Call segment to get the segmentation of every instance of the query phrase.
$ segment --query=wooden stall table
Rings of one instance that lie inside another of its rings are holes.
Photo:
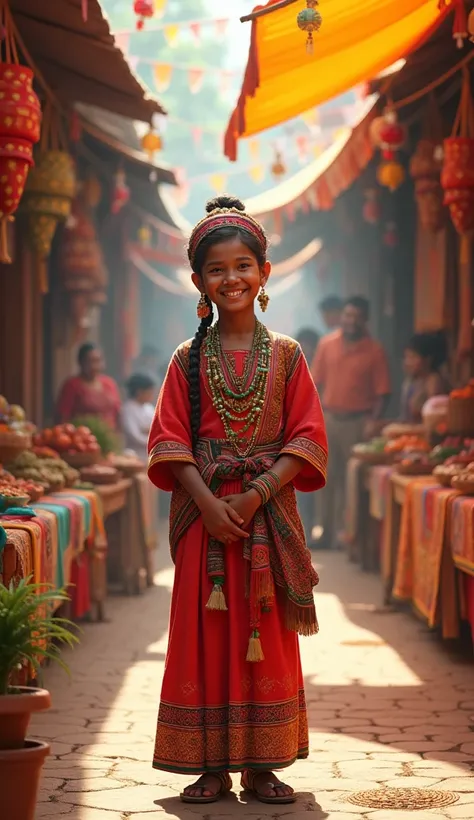
[[[152,582],[153,573],[151,555],[156,541],[147,532],[146,512],[143,497],[145,489],[142,485],[143,476],[139,474],[131,478],[125,478],[114,484],[97,486],[96,490],[102,501],[109,545],[108,550],[107,575],[110,582],[118,584],[124,593],[129,595],[142,593]]]
[[[404,502],[408,484],[415,479],[411,476],[406,476],[393,472],[390,478],[385,503],[385,511],[382,538],[381,568],[384,585],[384,604],[389,605],[393,603],[392,593],[397,561],[399,532],[400,534],[401,513]]]

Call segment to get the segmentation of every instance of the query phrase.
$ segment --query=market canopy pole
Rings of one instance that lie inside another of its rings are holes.
[[[251,39],[248,61],[240,96],[230,119],[224,140],[224,153],[230,160],[236,161],[238,139],[251,136],[289,120],[373,78],[418,47],[463,0],[455,0],[449,6],[436,0],[384,0],[377,9],[372,0],[336,0],[320,5],[323,20],[321,30],[315,39],[315,54],[306,53],[304,37],[297,24],[297,11],[305,0],[271,0],[263,6],[257,6],[246,19],[251,20]]]

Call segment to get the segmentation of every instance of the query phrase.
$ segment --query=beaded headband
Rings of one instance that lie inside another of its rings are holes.
[[[218,229],[225,226],[229,226],[246,230],[256,238],[261,248],[263,254],[266,254],[267,248],[267,240],[263,228],[254,218],[242,211],[236,208],[230,208],[226,209],[215,209],[204,217],[194,228],[189,241],[188,248],[188,257],[192,267],[193,265],[198,247],[203,240],[205,238]]]

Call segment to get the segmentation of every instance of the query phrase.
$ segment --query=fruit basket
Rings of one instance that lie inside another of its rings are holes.
[[[138,459],[124,456],[112,456],[110,459],[110,464],[122,473],[126,478],[131,477],[146,470],[146,464]]]
[[[108,485],[117,483],[121,476],[118,470],[113,467],[107,466],[97,465],[95,466],[83,468],[80,473],[81,481],[88,482],[98,485]]]
[[[11,507],[24,507],[28,505],[30,501],[30,497],[25,495],[20,495],[8,494],[0,493],[0,513],[5,513],[5,511]]]
[[[469,496],[474,496],[474,473],[462,473],[458,475],[453,477],[451,483],[452,488],[459,491],[464,495]]]
[[[32,437],[30,433],[13,431],[0,431],[0,463],[6,464],[14,460],[18,456],[32,446]]]
[[[433,465],[423,462],[418,462],[414,461],[410,462],[401,461],[396,465],[395,469],[399,474],[409,476],[425,476],[433,474]]]
[[[381,451],[360,450],[355,447],[352,451],[352,456],[357,459],[372,466],[377,466],[388,465],[394,462],[394,456],[390,453],[386,453]]]
[[[71,467],[75,469],[80,469],[97,464],[101,459],[101,452],[82,452],[72,453],[64,452],[62,454],[62,458]]]

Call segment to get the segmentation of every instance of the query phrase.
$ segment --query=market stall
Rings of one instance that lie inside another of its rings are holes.
[[[35,583],[49,583],[59,589],[65,587],[70,590],[72,616],[82,618],[95,608],[97,620],[103,619],[109,580],[119,581],[122,590],[128,594],[141,592],[152,583],[153,569],[152,553],[156,545],[156,495],[148,481],[142,463],[134,458],[104,452],[91,430],[83,425],[62,425],[38,432],[26,418],[22,408],[10,405],[0,396],[0,477],[0,524],[6,534],[2,547],[0,572],[3,584],[30,576]]]

